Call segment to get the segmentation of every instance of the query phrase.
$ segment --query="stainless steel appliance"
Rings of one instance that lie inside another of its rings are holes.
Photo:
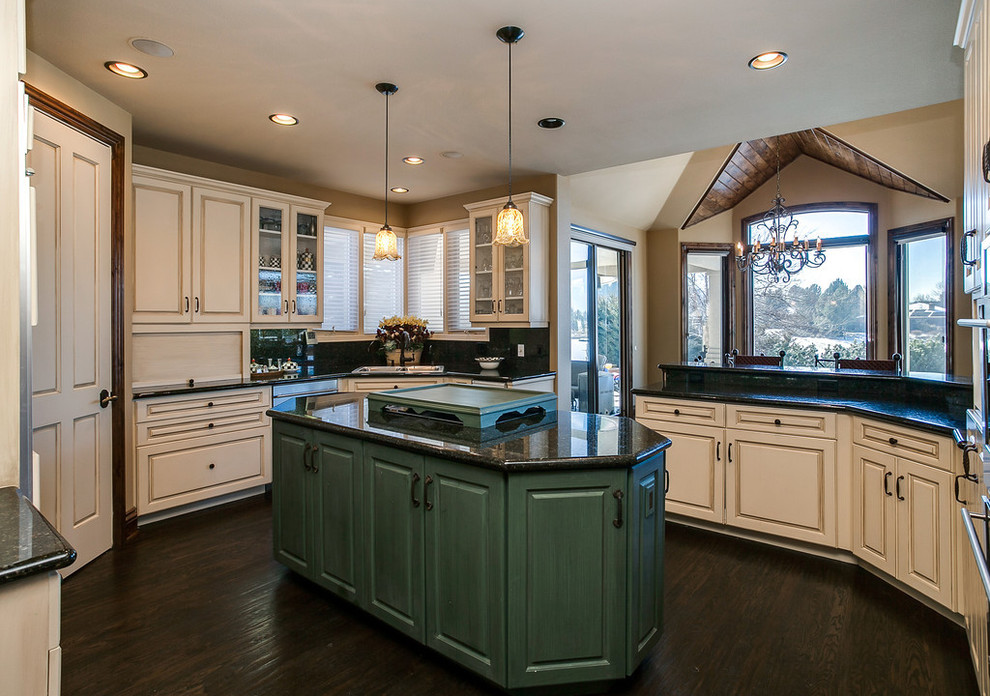
[[[334,393],[338,391],[338,379],[323,379],[300,382],[296,381],[281,383],[276,383],[272,385],[273,407],[276,407],[292,399]]]

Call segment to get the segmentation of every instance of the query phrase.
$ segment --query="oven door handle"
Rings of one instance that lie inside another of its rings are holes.
[[[985,556],[985,552],[980,542],[972,521],[973,517],[985,518],[987,515],[975,515],[965,508],[961,508],[961,514],[963,519],[963,523],[983,586],[988,599],[990,599],[990,571],[988,571],[987,560]]]

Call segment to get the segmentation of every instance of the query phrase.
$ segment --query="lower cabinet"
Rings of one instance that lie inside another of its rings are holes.
[[[865,561],[946,606],[952,608],[952,537],[954,506],[950,503],[953,477],[950,472],[887,453],[854,444],[853,449],[854,473],[854,554]]]
[[[273,507],[275,559],[361,607],[384,622],[495,683],[508,688],[561,684],[620,678],[632,673],[660,637],[662,617],[663,519],[664,454],[660,454],[631,469],[505,473],[277,421],[274,425]]]
[[[725,523],[725,459],[722,438],[724,431],[706,426],[678,424],[669,426],[661,423],[653,424],[644,420],[643,423],[656,429],[673,441],[666,455],[670,484],[666,499],[666,511],[718,523]]]

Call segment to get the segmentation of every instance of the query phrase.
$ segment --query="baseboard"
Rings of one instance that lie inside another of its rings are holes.
[[[170,518],[217,506],[254,496],[266,493],[267,485],[263,484],[258,486],[200,501],[195,502],[158,512],[140,516],[137,520],[138,526],[142,526]]]
[[[133,540],[137,536],[138,530],[138,517],[137,508],[134,507],[126,511],[124,519],[124,542],[126,543]]]

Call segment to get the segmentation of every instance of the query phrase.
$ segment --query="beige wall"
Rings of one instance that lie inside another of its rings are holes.
[[[962,233],[962,101],[956,101],[825,128],[880,160],[950,198],[949,204],[893,191],[802,155],[781,171],[781,191],[788,207],[815,202],[855,201],[878,204],[877,277],[878,355],[888,355],[887,260],[887,230],[948,217],[955,218],[956,242]],[[740,238],[742,218],[767,210],[775,192],[772,179],[733,209],[685,230],[657,229],[649,234],[651,272],[648,305],[650,309],[649,343],[650,381],[661,376],[653,363],[680,361],[680,295],[679,242],[733,242]],[[663,221],[685,220],[730,151],[726,148],[697,153],[687,168],[697,186],[693,197],[674,195],[662,215]],[[957,374],[968,375],[971,371],[970,336],[955,328],[953,357]],[[957,317],[969,315],[969,299],[962,291],[961,271],[956,263],[955,309]],[[737,327],[741,329],[741,302],[737,302]],[[707,180],[700,170],[708,170]]]
[[[408,228],[464,218],[469,216],[463,205],[508,196],[508,184],[502,186],[456,194],[442,198],[408,205],[405,212]],[[513,191],[517,193],[526,192],[535,192],[555,199],[558,179],[555,175],[543,175],[514,180]]]
[[[124,317],[125,355],[130,352],[131,311],[133,276],[133,241],[131,185],[132,133],[132,119],[130,114],[35,54],[29,52],[25,81],[124,137],[125,146],[124,223],[124,245],[125,265],[124,269],[125,295]],[[135,464],[130,454],[132,450],[132,415],[130,405],[130,391],[131,376],[129,364],[124,360],[124,392],[121,399],[125,414],[126,490],[125,508],[129,510],[135,506]]]

